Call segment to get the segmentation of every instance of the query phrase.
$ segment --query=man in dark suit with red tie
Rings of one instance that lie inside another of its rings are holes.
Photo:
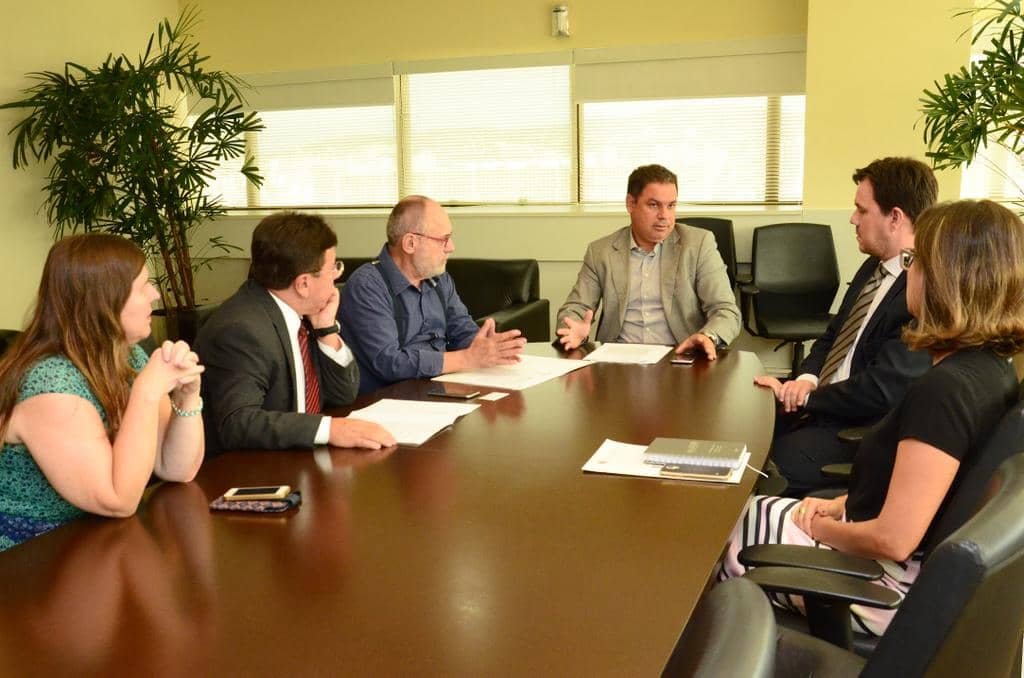
[[[855,226],[860,250],[869,256],[854,276],[839,310],[823,336],[815,342],[797,378],[783,383],[772,377],[758,377],[755,383],[772,389],[781,405],[771,457],[789,483],[788,494],[798,496],[830,482],[820,474],[820,468],[827,464],[851,461],[853,449],[836,437],[840,429],[873,424],[889,411],[903,396],[909,382],[926,371],[930,363],[929,355],[909,351],[900,338],[903,327],[911,320],[906,304],[906,276],[899,263],[900,250],[914,246],[914,220],[937,199],[937,182],[929,166],[910,158],[890,157],[874,161],[852,175],[857,187],[850,223]]]
[[[379,425],[366,421],[321,415],[323,409],[349,404],[356,396],[360,376],[351,351],[342,342],[336,316],[340,297],[334,283],[341,271],[336,255],[337,236],[320,216],[282,211],[263,219],[252,234],[250,278],[202,326],[194,346],[206,368],[203,387],[208,452],[229,449],[266,448],[311,448],[320,443],[346,447],[378,448],[395,444],[394,437]]]

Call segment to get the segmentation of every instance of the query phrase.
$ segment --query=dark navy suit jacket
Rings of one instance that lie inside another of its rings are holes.
[[[902,399],[909,383],[929,369],[931,361],[927,353],[910,351],[900,338],[903,327],[912,320],[906,305],[906,274],[902,271],[871,316],[854,350],[849,378],[839,383],[821,385],[811,393],[805,409],[811,413],[833,419],[849,421],[852,426],[877,420]],[[869,257],[858,270],[849,286],[840,308],[822,337],[815,341],[808,356],[801,365],[801,373],[819,375],[832,346],[861,291],[879,264],[878,257]]]

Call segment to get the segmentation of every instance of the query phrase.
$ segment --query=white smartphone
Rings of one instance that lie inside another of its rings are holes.
[[[286,498],[291,491],[290,485],[279,485],[277,486],[237,487],[229,489],[223,496],[225,500],[229,501],[252,500],[281,500]]]

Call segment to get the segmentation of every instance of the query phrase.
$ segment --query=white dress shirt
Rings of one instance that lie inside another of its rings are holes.
[[[305,392],[305,372],[301,356],[301,352],[298,341],[298,332],[303,318],[291,307],[270,290],[270,295],[280,309],[285,321],[292,351],[296,390],[296,411],[300,413],[306,413]],[[354,357],[348,346],[343,343],[341,349],[336,349],[318,340],[316,344],[321,352],[331,360],[344,367],[351,363]],[[320,423],[313,443],[324,446],[329,441],[331,417],[324,415]]]
[[[855,338],[853,343],[829,383],[838,383],[849,378],[854,354],[864,330],[876,310],[891,288],[902,271],[899,254],[883,262],[886,274],[882,280]],[[816,388],[819,384],[818,376],[808,373],[799,375],[798,379],[812,382]]]

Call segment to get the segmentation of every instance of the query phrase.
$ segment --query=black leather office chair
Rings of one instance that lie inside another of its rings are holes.
[[[550,341],[550,316],[548,300],[539,297],[539,263],[534,259],[488,259],[454,258],[447,261],[447,269],[455,283],[460,296],[475,320],[479,323],[488,317],[495,319],[496,330],[520,329],[528,341]]]
[[[756,336],[782,340],[776,349],[793,342],[792,375],[796,375],[803,358],[803,342],[820,337],[824,333],[831,318],[830,309],[839,286],[838,266],[831,230],[827,225],[803,223],[782,223],[754,228],[751,271],[752,283],[740,285],[742,313],[747,331]]]
[[[804,595],[809,610],[828,608],[810,625],[813,634],[878,660],[886,667],[905,645],[932,649],[917,662],[939,661],[931,656],[974,643],[993,656],[993,661],[1014,661],[1024,627],[1024,501],[1024,403],[1018,402],[1003,418],[979,453],[969,460],[960,483],[923,544],[924,559],[921,572],[882,639],[850,634],[849,601],[865,604],[892,594],[863,580],[882,576],[876,563],[837,552],[796,546],[754,546],[740,553],[740,562],[757,567],[746,575],[768,589]],[[805,620],[779,612],[780,627],[807,628]],[[977,635],[995,635],[1013,647],[990,647],[991,640],[975,641]],[[796,637],[797,647],[817,645]],[[999,573],[1005,569],[1017,573],[1008,579]],[[986,504],[994,488],[999,489],[997,498]],[[976,626],[961,627],[961,622],[968,619]],[[980,675],[1006,675],[993,672],[974,672]],[[1000,630],[989,628],[986,618]],[[985,587],[996,586],[995,594]],[[994,575],[992,583],[982,581]]]
[[[820,639],[780,626],[776,676],[1010,676],[1016,670],[1024,624],[1024,513],[1024,453],[1004,462],[993,480],[999,491],[972,519],[938,545],[925,562],[918,577],[873,653],[866,659]],[[776,568],[758,568],[755,572]]]
[[[480,325],[488,316],[494,318],[497,331],[519,329],[529,341],[550,341],[550,305],[547,299],[539,297],[539,263],[533,259],[498,259],[452,258],[447,261],[447,269],[453,280],[459,295],[473,319]],[[375,259],[367,257],[344,257],[345,268],[337,283],[340,288],[358,267]]]
[[[717,585],[705,595],[688,623],[672,655],[663,675],[709,678],[721,676],[738,676],[760,678],[772,676],[776,650],[776,628],[770,604],[762,591],[750,581],[743,579],[733,579]]]
[[[718,250],[726,266],[730,284],[735,286],[737,278],[737,262],[734,231],[733,221],[729,219],[712,217],[681,217],[676,219],[676,224],[680,223],[704,229],[713,233]]]

